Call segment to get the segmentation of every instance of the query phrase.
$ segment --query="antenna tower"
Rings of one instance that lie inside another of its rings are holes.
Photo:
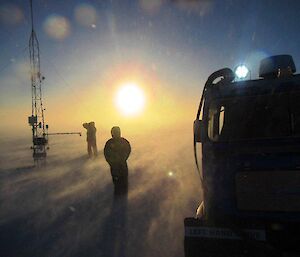
[[[44,110],[42,96],[42,83],[45,78],[41,75],[40,68],[40,60],[39,43],[34,29],[33,10],[32,0],[29,0],[30,4],[31,20],[31,33],[29,41],[30,66],[31,82],[32,104],[32,114],[28,118],[28,122],[32,129],[32,146],[34,163],[38,165],[45,162],[47,156],[48,142],[48,136],[59,135],[71,135],[76,134],[81,136],[81,132],[68,132],[52,133],[48,133],[48,125],[45,125]]]
[[[44,110],[42,98],[42,82],[45,77],[41,76],[40,67],[40,61],[39,42],[36,35],[34,28],[33,11],[32,4],[32,0],[30,0],[31,22],[31,33],[29,41],[30,67],[31,82],[32,102],[32,114],[28,118],[29,125],[32,127],[32,142],[33,158],[36,163],[44,161],[47,155],[47,148],[46,146],[48,142],[47,134],[45,132],[49,125],[45,125]]]

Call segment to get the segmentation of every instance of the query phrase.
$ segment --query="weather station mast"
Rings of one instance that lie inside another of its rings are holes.
[[[32,104],[32,111],[31,116],[28,117],[28,122],[32,129],[32,144],[31,148],[33,151],[33,158],[36,165],[39,165],[45,163],[47,155],[48,146],[48,135],[71,135],[76,134],[81,136],[81,132],[70,132],[48,133],[48,127],[45,123],[43,100],[42,95],[42,82],[44,81],[45,77],[41,75],[40,68],[40,55],[39,42],[37,38],[36,33],[34,29],[33,8],[32,0],[28,0],[30,1],[31,27],[31,34],[29,40],[30,69],[31,86]]]
[[[39,42],[36,35],[34,28],[33,11],[32,4],[32,0],[30,0],[31,24],[31,33],[29,41],[30,67],[31,88],[32,102],[32,114],[28,118],[28,122],[32,129],[32,142],[33,158],[36,164],[37,162],[44,161],[47,155],[47,147],[48,139],[46,129],[48,129],[48,125],[45,125],[44,109],[43,105],[42,92],[42,83],[45,78],[41,75],[40,68],[40,61]]]

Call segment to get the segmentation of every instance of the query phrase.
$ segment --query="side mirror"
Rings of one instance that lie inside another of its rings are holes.
[[[194,130],[194,138],[195,142],[203,142],[204,140],[204,132],[203,121],[201,120],[196,120],[195,119],[193,128]]]

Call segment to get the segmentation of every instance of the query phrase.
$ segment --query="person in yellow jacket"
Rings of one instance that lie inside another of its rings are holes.
[[[93,156],[95,156],[95,158],[98,154],[96,139],[96,134],[97,130],[95,126],[95,122],[91,122],[87,123],[84,123],[83,126],[86,130],[87,128],[87,151],[90,158]]]
[[[127,160],[131,152],[131,147],[129,142],[125,138],[121,137],[121,131],[119,127],[112,127],[111,132],[112,138],[107,141],[104,148],[104,155],[106,160],[109,164],[111,169],[111,174],[112,178],[115,188],[115,193],[127,193],[128,187],[128,171]]]

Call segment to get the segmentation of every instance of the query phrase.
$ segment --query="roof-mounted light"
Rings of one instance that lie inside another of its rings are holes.
[[[248,75],[250,71],[249,70],[244,64],[238,66],[234,69],[236,70],[234,71],[237,78],[237,79],[242,80],[240,79],[245,79]]]

